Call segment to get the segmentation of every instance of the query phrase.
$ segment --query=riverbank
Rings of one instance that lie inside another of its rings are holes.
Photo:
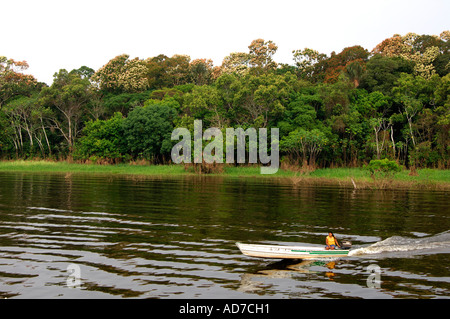
[[[230,166],[224,166],[219,172],[205,175],[212,176],[244,177],[253,178],[275,178],[286,179],[294,185],[309,183],[328,183],[351,187],[358,189],[373,188],[380,188],[385,189],[401,187],[416,188],[439,189],[450,190],[450,170],[426,169],[418,169],[416,174],[410,174],[410,170],[404,170],[398,173],[392,178],[381,178],[375,179],[371,178],[369,172],[361,168],[325,168],[304,172],[292,170],[280,169],[276,174],[268,175],[260,175],[260,166],[244,166],[240,167]],[[57,162],[51,161],[28,161],[19,160],[15,161],[0,161],[0,172],[25,172],[48,173],[87,173],[121,175],[148,176],[168,176],[191,175],[200,175],[191,167],[186,168],[182,165],[151,165],[121,164],[109,165],[72,163],[61,161]]]

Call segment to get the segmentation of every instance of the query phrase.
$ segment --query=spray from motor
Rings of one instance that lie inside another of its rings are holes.
[[[410,251],[432,249],[444,247],[450,247],[450,231],[447,231],[433,236],[421,238],[413,238],[398,236],[393,236],[379,242],[373,244],[367,247],[358,248],[350,251],[348,256],[357,256],[369,254],[375,254],[397,252],[405,252]]]

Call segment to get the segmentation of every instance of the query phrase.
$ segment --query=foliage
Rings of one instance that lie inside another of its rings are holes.
[[[376,54],[367,61],[366,66],[366,71],[361,79],[360,87],[372,92],[373,91],[379,91],[386,95],[390,94],[401,73],[407,73],[411,74],[413,71],[413,63],[398,56],[394,57],[385,56],[380,54]]]
[[[121,113],[115,113],[110,119],[104,120],[88,121],[82,132],[83,136],[78,140],[76,150],[74,153],[74,158],[85,160],[90,159],[95,162],[98,160],[104,160],[116,162],[124,159],[126,154],[123,125],[124,119]]]
[[[83,123],[86,118],[90,104],[95,98],[96,93],[93,89],[89,80],[81,77],[76,73],[69,73],[66,69],[62,69],[57,73],[55,73],[53,83],[50,87],[46,87],[41,90],[39,103],[49,108],[50,112],[47,118],[52,128],[58,131],[65,140],[69,148],[69,152],[73,152],[73,147],[76,139],[79,135],[83,127]]]
[[[147,70],[145,63],[141,60],[137,58],[130,60],[128,54],[122,54],[112,59],[105,65],[98,70],[92,77],[93,81],[97,82],[101,90],[112,92],[136,92],[148,89]]]
[[[283,139],[280,143],[280,148],[285,151],[296,155],[300,159],[302,159],[302,162],[311,166],[315,165],[316,158],[323,148],[329,141],[325,133],[318,129],[314,129],[310,131],[302,129],[297,129],[297,130],[290,132],[288,136]]]
[[[333,83],[337,81],[342,71],[346,70],[349,65],[353,65],[353,69],[356,69],[356,65],[358,65],[362,68],[364,68],[364,65],[369,55],[368,51],[360,46],[354,46],[342,49],[344,50],[338,54],[332,52],[331,57],[326,60],[325,76],[324,81],[328,83]],[[352,71],[351,73],[357,73]],[[359,61],[356,63],[354,62]]]
[[[235,73],[239,75],[244,75],[248,72],[249,68],[249,64],[251,57],[251,55],[247,53],[241,52],[234,52],[224,58],[222,64],[222,72],[225,73]]]
[[[276,44],[271,41],[266,41],[263,39],[255,39],[249,46],[249,64],[252,68],[255,74],[260,74],[266,71],[274,70],[277,66],[277,64],[272,58],[276,52],[278,48]]]
[[[380,177],[393,177],[395,173],[402,171],[402,167],[395,162],[387,159],[382,159],[384,160],[371,160],[369,164],[364,167],[367,171],[368,170],[373,178]]]
[[[162,160],[163,155],[170,153],[172,147],[171,134],[174,127],[173,122],[177,114],[176,110],[174,107],[175,102],[163,102],[150,100],[147,104],[142,107],[137,107],[129,113],[123,124],[124,136],[129,154],[134,158],[153,159],[158,158]]]
[[[450,168],[450,33],[446,30],[439,35],[420,35],[412,33],[396,35],[382,41],[370,52],[357,44],[328,55],[310,48],[292,51],[293,64],[279,64],[274,59],[279,46],[270,40],[256,39],[249,44],[247,52],[232,52],[224,58],[221,65],[214,65],[212,60],[205,58],[192,59],[185,54],[159,55],[142,59],[123,54],[115,57],[97,70],[84,66],[70,71],[62,69],[56,72],[51,86],[38,82],[33,76],[26,74],[28,63],[0,56],[0,157],[5,158],[28,158],[33,157],[62,159],[72,157],[82,160],[116,162],[143,159],[158,163],[168,160],[172,144],[170,136],[174,127],[192,128],[195,119],[203,120],[203,127],[234,128],[279,128],[281,155],[294,163],[318,167],[342,166],[355,167],[384,158],[408,166]]]
[[[24,95],[29,96],[33,92],[40,89],[43,85],[38,84],[37,80],[31,75],[24,74],[23,71],[27,70],[29,66],[26,61],[16,61],[0,55],[0,108],[10,100],[17,96]]]
[[[295,64],[298,69],[299,75],[302,78],[307,79],[311,81],[315,81],[318,74],[322,73],[321,67],[327,59],[326,55],[310,48],[306,48],[302,50],[295,50],[291,53],[293,53],[293,57]]]
[[[413,33],[408,33],[403,36],[396,34],[392,37],[384,40],[374,48],[373,53],[378,53],[389,57],[397,56],[401,57],[414,63],[414,73],[425,78],[429,78],[435,74],[446,75],[449,71],[449,65],[442,62],[450,60],[450,55],[449,48],[450,44],[448,35],[450,31],[443,31],[440,36],[420,35]],[[439,70],[435,70],[437,66]]]

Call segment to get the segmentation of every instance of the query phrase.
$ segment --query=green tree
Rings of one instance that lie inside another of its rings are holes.
[[[81,67],[77,69],[74,69],[69,73],[74,74],[75,74],[82,79],[91,79],[91,77],[95,74],[95,70],[86,66],[81,66]]]
[[[368,60],[366,67],[366,71],[362,77],[361,80],[360,88],[364,88],[370,92],[379,91],[386,95],[390,96],[393,88],[401,73],[407,73],[411,74],[413,71],[413,63],[400,57],[392,57],[384,56],[380,54],[376,54]]]
[[[356,89],[360,84],[361,79],[363,76],[366,70],[365,63],[362,59],[358,59],[356,60],[350,61],[350,62],[346,64],[344,71],[347,76],[349,77],[350,83],[351,81]]]
[[[146,158],[144,159],[159,161],[164,159],[164,155],[170,153],[172,147],[171,134],[174,127],[173,123],[177,114],[175,107],[176,102],[172,101],[158,101],[150,100],[142,107],[137,107],[129,113],[127,118],[123,121],[124,136],[129,154],[134,158]]]
[[[118,111],[126,117],[131,110],[135,107],[139,106],[143,106],[145,101],[149,99],[150,95],[150,91],[144,91],[146,92],[132,93],[119,93],[121,94],[107,93],[103,94],[102,98],[102,102],[107,116],[111,116]]]
[[[10,127],[8,119],[6,117],[4,112],[0,111],[0,157],[10,157],[12,154],[13,145],[10,137],[11,133],[11,127]]]
[[[150,89],[160,89],[164,87],[170,87],[174,85],[167,75],[167,68],[169,59],[170,58],[163,54],[158,55],[158,56],[146,59],[147,71],[148,80]]]
[[[374,135],[375,142],[376,148],[376,155],[377,159],[381,159],[381,154],[383,150],[385,145],[387,144],[386,139],[388,135],[386,133],[390,128],[392,124],[387,118],[390,106],[390,100],[380,92],[375,91],[367,95],[367,106],[369,110],[366,115],[370,126]],[[382,138],[380,142],[380,133],[383,133]]]
[[[300,129],[296,129],[290,133],[280,141],[280,150],[289,153],[293,155],[302,161],[303,165],[315,166],[317,157],[324,147],[329,141],[325,133],[319,129],[308,130]]]
[[[435,141],[437,150],[439,153],[442,160],[441,167],[449,167],[450,161],[450,92],[450,74],[448,74],[442,78],[439,85],[435,88],[436,105],[434,111],[435,116],[436,114],[436,130]]]
[[[83,123],[86,118],[90,101],[96,93],[94,88],[88,78],[82,78],[76,73],[70,73],[62,68],[57,74],[55,72],[53,84],[49,87],[43,88],[40,93],[40,103],[48,108],[52,111],[52,115],[47,118],[52,122],[52,127],[58,131],[65,140],[71,154],[76,139],[79,135],[83,127]]]
[[[250,74],[238,80],[239,84],[235,86],[236,90],[233,99],[233,107],[234,117],[238,125],[261,127],[267,127],[271,121],[276,121],[283,112],[293,90],[296,82],[296,77],[289,73],[282,75],[278,75],[270,73],[258,76]]]
[[[82,132],[82,136],[77,140],[76,147],[73,158],[86,160],[90,159],[94,161],[101,160],[106,160],[112,162],[122,161],[126,156],[126,152],[123,122],[124,124],[124,119],[121,113],[115,113],[109,120],[91,120],[87,122]]]
[[[294,93],[289,100],[289,102],[276,125],[280,130],[281,136],[287,136],[289,133],[297,128],[302,128],[308,130],[318,127],[318,111],[321,109],[322,101],[315,86],[302,87],[299,92]]]
[[[196,119],[203,119],[205,127],[213,127],[224,128],[228,124],[226,110],[223,108],[218,90],[213,86],[204,85],[202,86],[195,86],[192,91],[184,95],[183,100],[183,109],[189,115]]]
[[[47,127],[44,119],[48,117],[51,112],[39,103],[37,95],[30,97],[21,96],[9,102],[4,108],[5,117],[9,120],[10,130],[9,136],[14,146],[16,152],[16,156],[23,155],[33,155],[37,153],[36,148],[38,147],[42,157],[45,157],[47,153],[51,155],[51,149],[49,140],[46,129]]]
[[[422,77],[403,73],[397,81],[395,86],[392,91],[393,93],[394,99],[400,107],[401,112],[406,119],[411,140],[415,148],[417,143],[416,138],[416,131],[414,125],[416,117],[423,108],[425,103],[429,102],[430,94],[429,90],[432,89],[429,81]]]
[[[306,48],[302,50],[296,50],[292,51],[295,64],[297,66],[300,78],[306,79],[312,82],[316,82],[318,80],[318,76],[324,71],[323,68],[325,64],[326,59],[328,58],[326,54],[320,53],[318,51]]]

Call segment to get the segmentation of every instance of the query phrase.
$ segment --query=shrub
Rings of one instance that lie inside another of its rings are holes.
[[[402,166],[396,163],[395,161],[391,161],[387,159],[382,159],[384,160],[371,160],[369,164],[363,167],[370,172],[372,178],[381,177],[393,177],[396,173],[401,171],[402,170]]]

